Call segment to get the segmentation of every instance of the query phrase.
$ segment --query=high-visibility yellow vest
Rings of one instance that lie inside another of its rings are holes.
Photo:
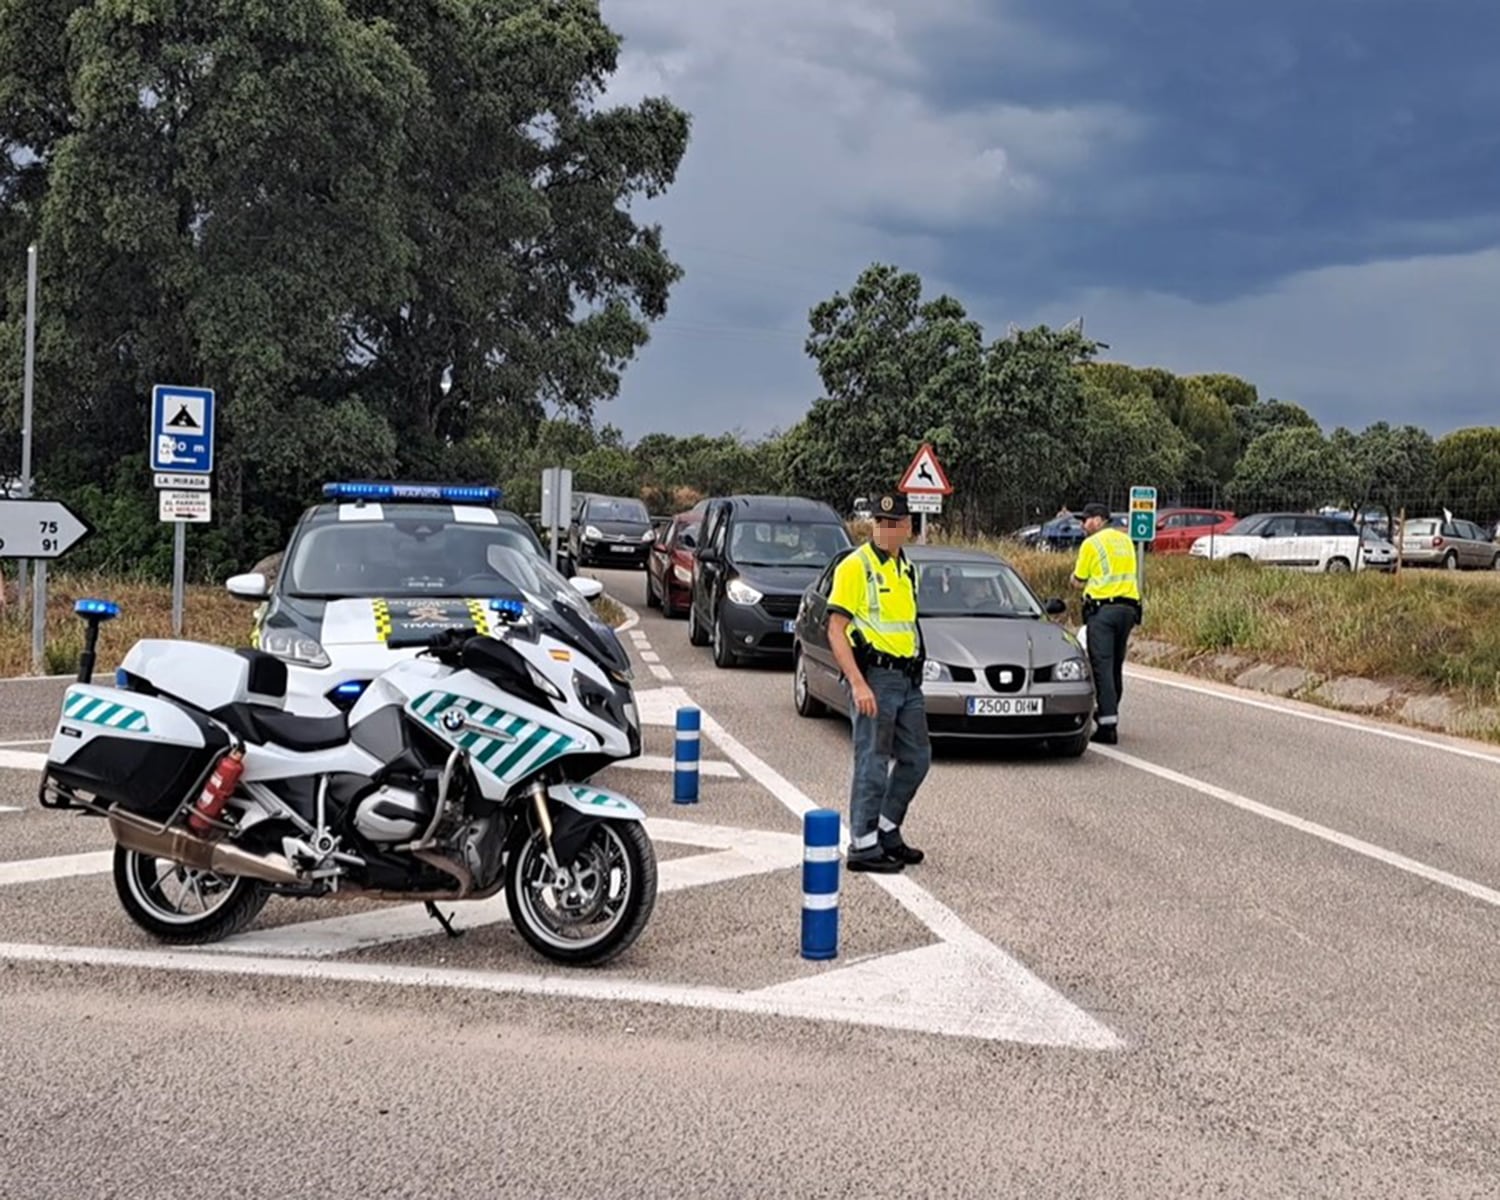
[[[1117,528],[1107,527],[1085,539],[1080,548],[1074,576],[1087,581],[1083,591],[1086,597],[1101,600],[1122,598],[1140,600],[1135,547],[1129,536]]]
[[[845,613],[851,620],[846,634],[852,645],[856,629],[872,649],[897,657],[916,657],[919,644],[914,567],[904,558],[882,557],[871,543],[865,543],[841,561],[836,569],[829,599],[830,610]]]

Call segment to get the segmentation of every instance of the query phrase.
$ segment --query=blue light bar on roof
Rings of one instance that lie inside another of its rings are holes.
[[[106,620],[111,619],[119,615],[119,606],[114,602],[102,599],[84,598],[75,602],[75,614],[83,617],[96,616]]]
[[[518,600],[506,598],[491,598],[488,607],[495,612],[519,617],[525,613],[525,604]]]
[[[435,501],[455,503],[496,503],[501,497],[501,490],[497,487],[474,485],[428,484],[385,482],[331,482],[324,485],[323,492],[328,499],[375,501]]]

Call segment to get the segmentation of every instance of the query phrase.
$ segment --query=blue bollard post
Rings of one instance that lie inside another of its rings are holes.
[[[832,809],[814,809],[804,815],[803,898],[801,920],[801,952],[804,959],[821,960],[836,958],[838,953],[838,898],[840,863],[839,837],[840,833],[840,815]]]
[[[677,710],[674,768],[674,803],[681,804],[697,803],[699,796],[699,765],[701,750],[700,729],[701,711],[693,707],[682,707]]]

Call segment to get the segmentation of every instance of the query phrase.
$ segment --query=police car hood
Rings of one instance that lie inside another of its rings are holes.
[[[488,610],[489,598],[424,596],[405,598],[352,598],[327,600],[318,639],[326,650],[336,651],[340,648],[382,646],[391,636],[430,634],[446,628],[470,626],[486,634],[498,633],[496,616]],[[527,598],[550,634],[620,672],[629,669],[629,658],[614,631],[596,616],[583,614],[557,600],[548,604],[531,595]]]
[[[396,599],[364,598],[330,600],[325,607],[320,640],[325,648],[383,643],[394,634],[422,634],[456,626],[468,626],[490,633],[491,627],[486,602],[477,598],[451,597],[421,597]]]

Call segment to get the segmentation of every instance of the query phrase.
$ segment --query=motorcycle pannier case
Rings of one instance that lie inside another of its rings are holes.
[[[76,683],[65,694],[61,716],[49,750],[45,775],[56,783],[157,821],[165,820],[184,798],[201,784],[216,760],[229,746],[229,737],[221,728],[168,701],[136,692]]]

